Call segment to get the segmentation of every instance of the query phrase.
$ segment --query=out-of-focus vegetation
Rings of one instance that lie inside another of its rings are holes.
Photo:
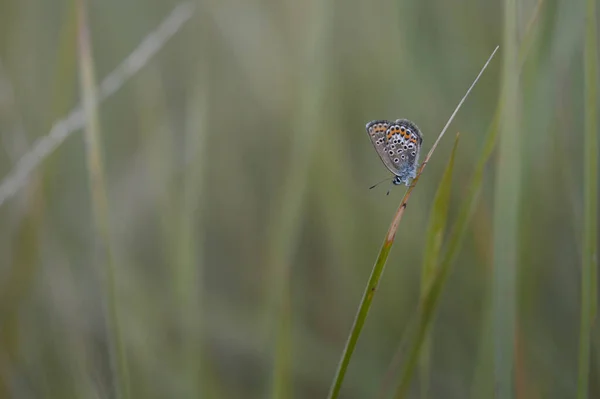
[[[370,120],[409,118],[424,132],[423,157],[494,47],[502,47],[453,122],[413,192],[340,392],[342,398],[376,397],[382,391],[392,394],[404,375],[391,359],[398,353],[403,365],[412,345],[396,351],[418,316],[423,263],[434,262],[450,271],[439,292],[425,346],[407,396],[417,398],[489,398],[499,382],[518,398],[572,398],[585,383],[590,398],[600,397],[600,336],[597,318],[579,321],[595,304],[597,248],[597,157],[597,89],[597,43],[594,8],[573,0],[517,0],[510,14],[504,1],[465,0],[341,1],[206,0],[186,3],[152,0],[1,0],[0,5],[0,193],[38,140],[43,137],[146,39],[176,7],[189,17],[133,77],[97,105],[97,120],[88,112],[80,127],[35,167],[19,190],[0,204],[0,397],[15,398],[326,398],[373,264],[405,188],[367,188],[389,174],[371,146],[363,126]],[[453,164],[451,188],[441,246],[428,234],[434,199],[448,162],[455,132],[461,133]],[[105,182],[107,206],[104,210],[89,146],[89,128],[99,134],[100,172]],[[487,163],[490,132],[498,132],[498,145]],[[82,27],[89,29],[89,56],[82,49]],[[514,335],[502,327],[503,319],[514,324]],[[468,210],[471,198],[477,198],[470,219]],[[96,76],[79,77],[89,67]],[[472,190],[482,178],[478,197]]]

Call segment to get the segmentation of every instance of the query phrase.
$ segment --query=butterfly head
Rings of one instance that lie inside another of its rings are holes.
[[[395,185],[399,185],[404,184],[407,186],[409,185],[408,180],[409,179],[404,179],[404,180],[399,176],[395,176],[392,182]]]

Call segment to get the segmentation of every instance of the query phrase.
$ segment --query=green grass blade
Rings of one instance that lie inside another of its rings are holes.
[[[79,66],[81,92],[85,121],[84,135],[86,147],[86,155],[92,204],[92,208],[95,231],[95,239],[99,249],[99,266],[105,266],[99,273],[104,274],[103,283],[105,298],[107,302],[106,307],[110,356],[113,369],[113,378],[115,386],[115,397],[123,399],[129,398],[129,381],[126,356],[121,337],[116,296],[115,277],[115,265],[111,240],[109,220],[110,216],[102,157],[98,103],[89,27],[87,20],[86,0],[76,1],[78,26]]]
[[[597,108],[597,76],[598,72],[597,57],[597,34],[595,0],[587,0],[584,57],[585,103],[584,171],[584,214],[581,285],[581,313],[579,347],[579,363],[577,393],[577,399],[584,399],[588,397],[588,390],[590,367],[591,337],[596,308],[597,251],[597,216],[598,194],[598,129],[596,112]]]
[[[421,302],[425,299],[428,290],[432,283],[438,262],[446,226],[452,183],[452,175],[453,171],[456,147],[458,140],[457,136],[449,161],[435,195],[430,216],[428,228],[426,234],[425,254],[422,268],[421,291]],[[429,377],[431,343],[430,336],[426,337],[420,360],[420,370],[421,398],[427,397],[427,388]]]
[[[368,314],[374,294],[377,288],[380,278],[382,274],[393,243],[394,237],[388,234],[379,253],[378,257],[370,275],[367,286],[360,303],[358,312],[355,318],[351,332],[343,352],[342,359],[339,364],[334,381],[328,396],[329,399],[334,399],[338,397],[347,368]],[[397,220],[396,218],[393,223]]]
[[[521,141],[519,133],[519,122],[518,109],[519,105],[517,47],[517,0],[505,0],[504,33],[504,59],[502,77],[500,133],[498,164],[495,188],[493,226],[493,270],[492,297],[494,360],[494,377],[496,394],[498,399],[512,398],[514,394],[513,389],[513,374],[516,315],[516,291],[518,240],[519,232],[518,223],[521,170]]]
[[[436,302],[445,283],[436,277],[438,273],[443,274],[443,272],[435,267],[440,250],[447,217],[448,206],[452,183],[452,175],[456,151],[460,135],[457,134],[448,163],[435,196],[429,225],[424,265],[422,286],[423,292],[421,300],[421,313],[419,317],[418,327],[414,342],[410,348],[407,362],[404,368],[399,388],[396,395],[397,398],[404,398],[408,391],[411,379],[418,362],[422,349],[427,337],[429,328],[434,314]]]
[[[430,216],[428,228],[426,234],[425,254],[423,264],[421,286],[422,294],[421,298],[424,298],[433,279],[439,259],[447,219],[452,183],[452,175],[454,164],[456,146],[458,142],[458,135],[457,137],[450,158],[443,175],[435,195]]]
[[[271,398],[291,398],[293,381],[292,324],[293,316],[290,275],[293,261],[293,253],[298,240],[308,189],[308,176],[313,160],[312,155],[317,144],[321,123],[324,117],[323,110],[327,87],[327,77],[329,70],[328,58],[331,35],[333,2],[329,0],[317,3],[313,10],[311,33],[307,39],[303,57],[304,67],[309,83],[302,86],[299,91],[299,107],[293,127],[293,139],[288,172],[277,203],[274,219],[269,233],[270,249],[269,259],[270,277],[270,287],[269,306],[274,310],[267,313],[274,315],[275,339],[272,370],[269,390]]]

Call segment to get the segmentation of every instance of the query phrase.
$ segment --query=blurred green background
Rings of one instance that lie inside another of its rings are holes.
[[[389,174],[371,146],[363,126],[370,120],[408,118],[422,129],[426,153],[492,50],[503,41],[502,1],[458,0],[335,1],[331,0],[204,0],[185,4],[179,13],[191,17],[137,73],[99,106],[99,123],[106,181],[114,275],[107,277],[103,252],[96,239],[83,131],[79,128],[29,174],[27,183],[0,206],[0,398],[114,398],[110,340],[120,335],[127,364],[130,398],[322,398],[326,396],[375,258],[405,187],[367,189]],[[520,177],[515,384],[518,398],[572,398],[576,393],[583,213],[583,64],[584,2],[569,0],[519,0],[516,24],[519,39],[530,38],[520,76],[519,131]],[[413,194],[342,389],[342,398],[377,397],[392,357],[417,308],[426,233],[433,198],[449,156],[455,132],[460,132],[449,211],[449,224],[456,218],[498,103],[504,54],[502,46],[434,154]],[[75,1],[0,0],[0,180],[9,175],[29,149],[81,101]],[[486,168],[482,190],[464,242],[443,293],[432,332],[428,391],[431,398],[487,398],[492,386],[489,333],[495,164],[493,156]],[[181,3],[172,0],[89,0],[87,8],[96,78],[99,83]],[[600,397],[600,362],[592,355],[590,397]],[[112,325],[105,309],[111,299],[117,305],[119,325]],[[592,338],[592,353],[600,354],[598,333]]]

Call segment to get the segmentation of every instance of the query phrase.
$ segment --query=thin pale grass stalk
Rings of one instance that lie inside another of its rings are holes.
[[[186,2],[177,6],[161,23],[155,30],[146,35],[142,42],[99,84],[97,92],[97,102],[102,102],[114,94],[123,87],[123,85],[139,72],[149,61],[181,28],[191,17],[196,9],[194,3]],[[83,105],[78,103],[66,117],[54,123],[48,134],[36,140],[29,151],[19,159],[17,163],[0,184],[0,206],[17,193],[28,181],[30,174],[72,134],[85,126],[85,119]]]
[[[108,341],[116,397],[126,399],[130,397],[129,388],[129,381],[126,356],[120,329],[115,282],[115,265],[111,240],[109,219],[110,215],[108,203],[102,157],[100,129],[93,60],[85,0],[76,1],[78,29],[78,50],[81,93],[85,125],[84,134],[86,149],[86,156],[92,204],[92,209],[95,232],[95,243],[98,248],[98,266],[104,267],[100,274],[103,275],[102,281],[105,292]]]
[[[445,281],[436,278],[437,273],[442,274],[444,270],[435,268],[439,253],[447,212],[452,182],[452,175],[457,146],[459,139],[459,134],[457,134],[449,161],[439,186],[434,203],[434,207],[431,224],[428,232],[431,236],[426,247],[435,253],[426,255],[427,263],[423,265],[427,269],[423,276],[421,301],[422,309],[420,313],[416,338],[409,351],[407,363],[404,369],[399,387],[396,396],[398,398],[404,398],[408,392],[413,374],[422,354],[421,350],[429,338],[429,329],[432,322],[436,307],[436,300],[441,293]],[[422,396],[427,392],[421,392]]]
[[[309,82],[299,89],[300,107],[294,127],[290,165],[279,200],[269,237],[270,243],[269,265],[271,274],[269,305],[274,310],[267,313],[275,316],[274,320],[275,332],[274,361],[269,389],[271,398],[290,398],[292,394],[292,314],[290,273],[294,248],[298,240],[300,221],[305,205],[308,175],[312,161],[312,156],[319,129],[319,122],[324,117],[322,112],[328,67],[327,60],[331,34],[333,5],[331,0],[312,2],[312,34],[307,38],[304,56],[304,69]]]
[[[519,213],[521,166],[521,140],[519,136],[519,104],[517,31],[517,0],[504,0],[504,37],[505,49],[502,73],[502,88],[501,93],[502,111],[500,121],[500,137],[494,200],[493,231],[493,263],[492,296],[494,362],[494,378],[495,394],[498,399],[508,399],[514,396],[513,382],[516,317],[516,292],[518,259]]]
[[[338,397],[344,377],[352,355],[369,311],[371,303],[381,277],[399,225],[413,190],[417,183],[424,169],[448,127],[484,71],[497,51],[500,46],[497,46],[457,106],[439,135],[425,159],[419,168],[415,178],[405,194],[394,216],[387,233],[383,244],[371,273],[354,321],[340,361],[329,393],[328,398],[333,399]]]
[[[596,311],[597,291],[597,230],[598,226],[597,217],[598,195],[598,139],[597,98],[598,68],[596,10],[595,4],[596,0],[588,0],[586,13],[584,57],[585,103],[584,107],[585,117],[584,158],[584,199],[582,264],[581,281],[581,310],[578,369],[577,398],[584,399],[588,397],[590,368],[591,338]]]

